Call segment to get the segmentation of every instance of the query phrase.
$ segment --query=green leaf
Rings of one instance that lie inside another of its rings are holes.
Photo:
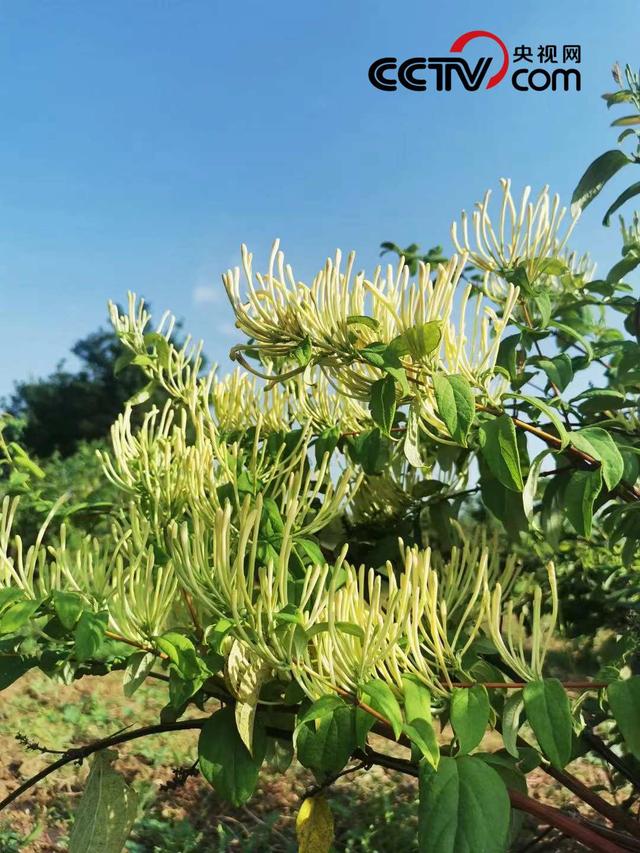
[[[402,714],[400,706],[392,690],[386,683],[379,679],[372,679],[363,686],[362,691],[362,699],[372,708],[380,714],[388,721],[392,728],[396,739],[400,736],[402,729]]]
[[[334,838],[334,823],[330,808],[324,796],[316,795],[303,800],[296,818],[296,834],[298,842],[298,853],[330,853]]]
[[[197,678],[201,673],[201,667],[195,647],[192,641],[184,635],[174,631],[170,631],[156,638],[155,642],[159,650],[166,654],[181,676],[187,679]]]
[[[348,325],[362,325],[376,331],[381,327],[379,321],[374,318],[364,315],[349,315],[346,321]]]
[[[515,428],[512,419],[506,414],[504,414],[480,425],[479,437],[482,454],[494,477],[508,489],[514,491],[521,492],[524,486],[520,466],[520,458],[517,444]]]
[[[126,697],[131,697],[142,684],[157,661],[157,656],[150,652],[136,652],[128,660],[126,668],[123,675],[123,692]]]
[[[488,726],[490,711],[489,697],[486,688],[482,685],[476,685],[471,688],[454,688],[452,692],[450,711],[450,718],[452,727],[458,741],[460,753],[468,753],[478,745],[482,739]]]
[[[289,355],[302,367],[306,367],[310,362],[313,352],[311,339],[307,336]]]
[[[114,376],[117,377],[131,364],[135,356],[135,352],[129,350],[125,350],[115,360],[113,367]]]
[[[504,268],[499,271],[499,275],[509,282],[518,287],[521,293],[531,297],[536,291],[529,280],[525,264],[526,263],[522,262],[511,268]]]
[[[338,443],[341,434],[339,426],[334,426],[326,429],[321,432],[318,437],[315,444],[315,456],[317,465],[320,465],[326,453],[332,454]]]
[[[81,614],[84,604],[82,597],[75,593],[59,591],[54,591],[53,596],[53,603],[55,612],[63,626],[68,630],[73,629]]]
[[[483,458],[479,457],[481,498],[485,506],[503,525],[508,534],[513,538],[528,527],[527,519],[524,512],[522,496],[503,486],[492,474]]]
[[[409,407],[407,423],[403,447],[405,457],[410,464],[416,468],[422,468],[425,464],[422,458],[420,450],[420,430],[419,407],[419,402],[415,399]]]
[[[365,347],[359,351],[360,356],[366,361],[379,369],[384,370],[388,375],[393,377],[399,385],[403,394],[408,395],[410,391],[406,374],[401,362],[399,353],[393,348],[393,344],[385,344],[381,342],[375,342]]]
[[[350,447],[354,461],[362,465],[364,472],[369,475],[375,475],[380,474],[389,460],[389,440],[383,436],[379,427],[375,428],[356,437]]]
[[[640,252],[636,251],[629,251],[625,256],[610,269],[605,282],[614,284],[619,282],[627,275],[635,269],[640,263]]]
[[[526,796],[528,792],[526,778],[516,763],[515,759],[507,755],[498,753],[477,753],[475,757],[479,758],[493,769],[499,775],[507,789],[518,791]],[[510,827],[507,850],[518,849],[515,843],[521,831],[524,820],[524,813],[516,809],[511,809]]]
[[[290,767],[294,757],[294,752],[293,745],[290,740],[284,740],[269,738],[267,740],[267,747],[265,759],[270,768],[280,774],[284,774]]]
[[[34,462],[23,448],[15,442],[10,442],[8,445],[11,457],[11,464],[16,468],[33,475],[42,480],[45,476],[45,472]]]
[[[630,136],[638,136],[637,132],[633,127],[628,127],[620,133],[617,139],[618,144],[621,144],[624,139]]]
[[[510,804],[506,787],[497,772],[477,757],[461,756],[456,758],[442,757],[436,772],[425,761],[420,764],[418,846],[420,851],[431,853],[502,853],[506,852],[510,823]]]
[[[506,370],[510,379],[515,380],[518,374],[517,351],[522,339],[521,332],[502,338],[498,351],[496,364]]]
[[[571,202],[572,214],[576,214],[585,208],[598,194],[607,182],[622,168],[633,161],[623,152],[617,148],[606,152],[593,161],[582,176],[573,194]]]
[[[572,744],[572,720],[569,699],[560,681],[554,677],[528,683],[523,690],[523,699],[528,721],[531,726],[543,752],[555,768],[562,769],[571,758]]]
[[[624,90],[619,90],[613,93],[605,93],[601,96],[606,102],[608,108],[614,105],[625,102],[633,102],[634,93],[629,89],[622,89]]]
[[[338,631],[356,637],[364,643],[365,635],[362,627],[355,623],[344,621],[336,621],[335,626]]]
[[[227,706],[213,714],[203,725],[198,742],[199,767],[204,777],[214,788],[221,798],[237,807],[242,805],[250,799],[256,787],[260,770],[266,751],[266,739],[263,728],[258,725],[254,726],[253,737],[253,756],[249,751],[239,736],[236,726],[233,707]]]
[[[560,333],[559,338],[559,343],[563,345],[562,336],[563,336],[576,341],[581,344],[585,351],[585,356],[590,362],[594,357],[593,349],[588,339],[571,326],[559,322],[555,320],[551,320],[548,325],[554,328]]]
[[[0,619],[0,635],[14,633],[24,626],[39,607],[39,601],[29,600],[17,601],[5,609]]]
[[[148,401],[154,394],[157,388],[155,380],[151,380],[139,391],[136,393],[127,401],[129,406],[135,406],[140,405]]]
[[[12,604],[18,600],[27,600],[23,590],[17,587],[10,587],[12,586],[0,589],[0,613],[7,609]]]
[[[205,636],[210,647],[214,653],[220,653],[225,639],[233,627],[233,621],[223,617],[208,629]]]
[[[385,362],[385,354],[387,353],[388,345],[381,342],[374,342],[359,350],[359,355],[368,363],[380,369],[384,368]]]
[[[640,124],[640,115],[634,114],[635,115],[624,116],[617,119],[611,122],[611,127],[626,126],[634,126]]]
[[[636,182],[630,186],[618,196],[614,202],[608,209],[603,219],[603,225],[609,226],[611,217],[618,209],[630,199],[636,195],[640,194],[640,182]]]
[[[560,258],[556,258],[552,257],[546,258],[538,256],[535,260],[539,262],[540,271],[544,274],[558,276],[567,272],[568,268],[567,263]]]
[[[124,778],[111,767],[112,763],[117,756],[117,752],[110,750],[104,750],[95,754],[79,805],[76,810],[74,822],[69,841],[68,853],[121,853],[137,816],[138,796],[135,791],[128,786]]]
[[[371,393],[369,407],[373,420],[380,428],[384,434],[389,435],[393,425],[396,409],[396,393],[395,389],[396,385],[395,380],[392,376],[387,375],[373,383],[371,389]]]
[[[587,538],[591,537],[594,503],[600,491],[602,483],[602,473],[600,468],[592,471],[578,470],[573,472],[566,487],[565,496],[566,516],[578,534]]]
[[[144,335],[144,343],[146,347],[153,347],[155,351],[158,362],[161,367],[165,369],[169,368],[170,354],[170,345],[166,338],[161,334],[157,332],[149,332]]]
[[[105,611],[98,613],[93,613],[85,610],[81,615],[77,623],[74,634],[75,649],[76,655],[79,661],[83,661],[93,658],[101,646],[105,638],[105,632],[108,621],[108,613]]]
[[[569,443],[569,434],[566,429],[557,410],[538,398],[522,394],[507,394],[503,397],[522,400],[540,411],[548,417],[551,421],[556,430],[559,440],[560,438],[562,448],[566,447]]]
[[[475,414],[475,400],[470,384],[462,375],[450,375],[436,374],[432,377],[438,412],[445,424],[452,438],[461,445],[466,446],[467,439]]]
[[[627,395],[612,389],[606,389],[590,388],[580,394],[571,400],[571,403],[578,403],[579,410],[584,414],[592,414],[608,410],[617,410],[623,406]]]
[[[517,739],[520,726],[520,719],[524,706],[524,702],[521,690],[510,695],[503,706],[501,726],[504,745],[508,753],[519,760],[519,750],[517,744]]]
[[[367,741],[367,736],[376,721],[369,713],[357,707],[355,708],[355,728],[356,746],[361,749],[365,748]]]
[[[636,759],[640,760],[640,676],[634,676],[628,679],[611,682],[607,689],[607,698],[617,725],[623,737],[629,751]]]
[[[0,690],[3,690],[20,678],[30,669],[37,665],[37,658],[31,658],[13,654],[0,654]]]
[[[624,461],[617,446],[608,432],[600,427],[588,427],[571,434],[571,442],[573,446],[596,459],[601,463],[603,479],[608,489],[613,489],[621,480],[624,470]]]
[[[400,356],[409,355],[416,360],[420,360],[432,354],[439,346],[442,336],[442,322],[438,320],[414,326],[406,330],[389,344],[389,350]]]
[[[402,728],[402,731],[419,750],[423,758],[436,770],[440,760],[440,750],[437,738],[432,723],[426,719],[420,718],[414,718],[411,723],[405,723]]]
[[[534,513],[534,506],[542,463],[550,451],[546,448],[534,459],[530,466],[522,495],[523,508],[528,521],[531,523]]]
[[[317,771],[338,772],[343,768],[356,746],[357,740],[354,707],[347,704],[337,696],[324,696],[315,702],[301,717],[294,733],[294,739],[298,760],[305,766]]]
[[[300,538],[295,538],[296,545],[300,547],[310,562],[312,566],[323,565],[326,560],[318,543],[314,539]]]
[[[535,324],[539,328],[544,329],[547,327],[552,315],[553,308],[549,294],[546,292],[542,292],[533,297],[532,300],[537,309],[540,316],[540,322]],[[549,272],[549,274],[560,274],[556,272],[551,271],[558,268],[553,266],[550,270],[544,269],[540,272]],[[551,261],[554,259],[548,259]]]
[[[561,393],[569,384],[573,378],[573,368],[571,359],[564,353],[550,359],[545,357],[536,358],[534,363],[543,370],[550,382],[556,385]]]
[[[416,719],[431,720],[431,695],[429,690],[417,677],[410,675],[406,675],[402,677],[404,700],[405,718],[410,723]]]

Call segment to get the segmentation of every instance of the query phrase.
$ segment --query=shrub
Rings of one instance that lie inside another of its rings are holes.
[[[603,279],[594,279],[591,263],[566,248],[578,211],[570,219],[548,191],[516,201],[506,180],[494,216],[489,193],[452,231],[458,255],[448,260],[432,249],[433,268],[414,257],[415,281],[403,257],[385,272],[355,273],[353,255],[329,260],[309,286],[297,280],[276,243],[264,274],[254,273],[252,255],[243,247],[242,266],[223,277],[243,341],[231,350],[239,369],[224,378],[203,369],[199,346],[171,341],[172,320],[166,315],[154,330],[142,300],[130,295],[128,312],[110,306],[116,336],[147,381],[111,427],[111,450],[98,450],[105,478],[121,496],[107,507],[109,522],[96,537],[73,535],[74,515],[43,545],[48,523],[65,503],[61,497],[31,548],[11,533],[18,498],[4,498],[0,536],[0,686],[5,687],[34,666],[65,680],[121,668],[126,696],[150,676],[166,682],[167,704],[158,723],[66,751],[51,767],[95,755],[70,842],[71,852],[89,849],[97,826],[113,851],[122,849],[136,815],[136,794],[112,767],[115,745],[162,731],[198,729],[198,769],[224,799],[239,807],[252,796],[264,761],[285,771],[294,754],[318,779],[301,804],[297,830],[302,851],[329,851],[333,822],[325,794],[337,777],[379,764],[419,778],[418,841],[423,851],[505,851],[518,833],[517,813],[526,812],[595,850],[617,850],[631,843],[638,827],[630,808],[615,808],[564,769],[574,758],[591,751],[610,763],[620,779],[638,786],[640,677],[632,674],[637,638],[625,616],[637,603],[636,574],[640,516],[638,408],[640,347],[628,324],[639,308],[619,264]],[[527,773],[540,766],[612,825],[585,822],[527,796]],[[607,621],[607,656],[592,642],[589,672],[576,675],[578,657],[560,666],[561,638],[594,631]],[[566,590],[575,574],[592,579],[593,603],[603,619],[581,617]],[[17,444],[5,443],[6,456],[29,477],[41,476]],[[134,409],[159,393],[167,400],[136,424]],[[484,737],[490,729],[500,734],[502,747],[489,752]],[[608,322],[611,310],[625,317],[625,331]],[[625,230],[625,249],[640,238],[635,227]],[[32,779],[4,800],[4,806],[31,785]],[[603,603],[614,585],[616,606]],[[385,740],[406,750],[382,748]]]

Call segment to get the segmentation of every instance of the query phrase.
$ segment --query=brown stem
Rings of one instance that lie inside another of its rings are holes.
[[[339,772],[332,774],[321,783],[306,790],[302,796],[303,800],[316,796],[330,787],[339,779],[350,774],[366,768],[369,766],[365,760],[359,762],[355,765],[344,769]]]
[[[512,806],[533,816],[538,818],[545,823],[553,826],[564,834],[577,840],[591,850],[601,853],[620,853],[625,849],[612,841],[603,837],[589,827],[558,810],[525,795],[518,791],[509,789],[509,795]]]
[[[366,703],[363,702],[352,694],[338,687],[331,688],[338,694],[359,708],[365,711],[375,718],[380,724],[391,732],[391,736],[395,739],[393,735],[392,727],[386,718]]]
[[[544,430],[517,417],[509,415],[516,428],[535,436],[550,446],[558,449],[562,449],[562,442],[560,438]],[[640,490],[632,484],[623,481],[612,491],[627,501],[640,501]],[[566,454],[576,460],[594,467],[598,467],[600,462],[588,454],[571,445],[569,445],[562,450]],[[490,407],[477,403],[475,410],[497,415],[506,413]],[[360,435],[362,431],[343,432],[340,437],[348,437]],[[402,433],[406,431],[406,426],[392,427],[391,432]]]
[[[617,826],[629,832],[635,837],[640,829],[640,825],[627,813],[618,807],[611,804],[606,801],[596,793],[584,785],[574,776],[566,771],[559,770],[546,763],[541,765],[541,769],[570,791],[594,810]],[[517,742],[518,746],[530,748],[530,742],[518,735]]]
[[[67,764],[80,761],[101,750],[150,735],[172,731],[201,729],[207,717],[170,723],[152,725],[110,736],[81,747],[68,750],[61,758],[28,779],[0,802],[0,811],[40,781]],[[602,853],[619,853],[624,849],[608,839],[604,838],[589,827],[576,821],[554,808],[540,803],[517,791],[508,788],[509,797],[513,806],[538,818],[584,844],[588,849]],[[385,755],[370,749],[356,751],[354,757],[359,758],[367,764],[374,764],[417,777],[418,767],[410,761]],[[291,738],[292,733],[278,732],[279,737]]]
[[[62,757],[34,775],[0,801],[0,812],[29,789],[62,767],[70,763],[81,761],[98,751],[140,738],[160,733],[193,729],[201,729],[207,718],[198,718],[198,719],[178,721],[173,723],[157,724],[115,734],[78,748],[72,748],[66,751]]]
[[[457,688],[471,688],[475,686],[483,686],[488,689],[518,689],[526,687],[528,682],[452,682],[451,686]],[[595,690],[604,689],[609,686],[609,682],[599,682],[586,680],[584,681],[566,681],[561,683],[564,688],[570,690]],[[445,682],[440,682],[442,686],[446,686]]]
[[[640,825],[629,815],[608,803],[570,774],[557,770],[550,765],[546,765],[543,769],[551,776],[586,803],[598,813],[605,817],[618,827],[636,837],[640,829]],[[386,718],[368,705],[341,688],[333,688],[337,693],[358,707],[372,715],[378,722],[375,728],[376,733],[388,739],[395,738],[392,728]],[[566,682],[582,688],[586,685],[588,689],[594,686],[594,682]],[[398,740],[405,745],[410,745],[402,734]],[[461,687],[473,687],[472,683],[461,683]],[[508,685],[499,683],[495,683],[490,686],[503,687]],[[511,683],[511,687],[521,687],[520,683]]]
[[[183,590],[183,597],[193,623],[198,642],[202,640],[204,632],[201,624],[191,596],[186,590]]]
[[[517,417],[511,417],[512,421],[517,428],[536,436],[550,446],[562,449],[562,443],[561,439],[530,423],[523,421]],[[569,445],[563,448],[563,452],[582,463],[586,463],[592,467],[597,467],[601,464],[595,458],[573,446]],[[622,482],[613,490],[626,500],[636,501],[640,499],[640,490],[628,483]],[[476,404],[476,410],[497,414],[503,413],[481,404]]]
[[[587,826],[592,828],[602,836],[616,842],[626,850],[636,851],[640,851],[640,841],[627,835],[594,822],[583,817],[579,817],[580,822]]]
[[[560,771],[550,765],[543,766],[544,771],[573,793],[597,812],[608,819],[612,824],[629,833],[635,838],[640,834],[640,823],[634,819],[631,815],[612,805],[598,795],[574,776],[564,771]]]
[[[628,765],[622,758],[615,753],[611,749],[599,736],[589,729],[584,729],[580,736],[592,751],[596,752],[600,757],[614,768],[630,782],[636,791],[640,791],[640,778]]]
[[[108,638],[131,646],[147,653],[153,654],[162,659],[168,659],[168,656],[164,653],[131,639],[125,637],[109,630],[105,630],[105,636]]]
[[[620,853],[624,849],[610,840],[604,838],[592,829],[577,821],[555,808],[542,803],[512,789],[507,789],[512,806],[537,818],[543,822],[558,829],[564,834],[575,839],[585,845],[588,849],[602,853]],[[368,749],[359,753],[358,756],[380,766],[413,776],[418,778],[419,772],[417,766],[410,761],[388,756]]]

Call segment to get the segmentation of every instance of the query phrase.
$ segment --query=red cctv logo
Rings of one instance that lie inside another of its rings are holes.
[[[461,54],[469,43],[477,39],[493,42],[499,50],[492,49],[492,55],[482,56],[473,64],[460,55],[421,57],[411,57],[401,62],[395,57],[383,57],[373,62],[369,68],[368,77],[373,86],[382,91],[396,91],[399,85],[410,91],[427,91],[428,85],[436,91],[451,91],[455,83],[461,85],[465,90],[475,92],[482,88],[489,90],[497,86],[506,77],[510,63],[509,51],[503,40],[494,33],[484,30],[474,30],[463,34],[454,41],[449,50],[449,54]],[[580,91],[581,85],[580,72],[575,68],[555,67],[549,70],[545,67],[532,67],[534,60],[534,49],[525,45],[520,45],[514,49],[514,64],[523,62],[511,76],[512,87],[518,91],[555,91],[561,87],[566,91],[570,90],[572,81],[576,91]],[[557,45],[540,45],[536,52],[540,64],[558,65],[558,49]],[[563,62],[576,63],[581,62],[581,49],[579,45],[562,45]],[[423,76],[423,72],[432,72],[430,76]]]
[[[457,53],[462,51],[469,42],[477,38],[487,38],[491,39],[498,44],[502,52],[502,64],[500,68],[488,81],[486,88],[490,89],[497,85],[506,75],[509,65],[509,54],[506,46],[500,38],[491,32],[482,30],[475,30],[467,33],[455,40],[450,49],[450,53]],[[490,58],[487,62],[487,69],[492,60]]]

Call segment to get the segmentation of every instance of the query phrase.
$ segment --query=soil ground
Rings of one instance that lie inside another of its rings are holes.
[[[219,801],[210,786],[198,775],[173,791],[161,788],[172,779],[172,768],[192,766],[196,756],[197,732],[180,732],[137,740],[121,747],[116,765],[140,793],[141,811],[126,850],[130,853],[221,853],[225,851],[295,853],[295,817],[302,793],[315,783],[307,770],[296,765],[284,776],[270,769],[263,772],[259,789],[246,807],[233,810]],[[124,699],[118,672],[102,678],[86,678],[66,687],[33,672],[3,692],[0,698],[0,798],[46,765],[52,758],[27,749],[15,738],[18,732],[54,750],[80,745],[130,725],[139,726],[156,722],[166,694],[164,685],[148,682],[130,699]],[[412,853],[416,848],[416,785],[404,777],[376,768],[340,779],[328,794],[335,820],[336,834],[335,850],[356,853]],[[81,795],[88,768],[72,765],[46,779],[0,814],[0,853],[62,853],[67,850],[74,809]],[[526,820],[512,850],[524,852],[569,851],[582,849]],[[530,796],[574,812],[577,805],[570,795],[540,769],[528,776]],[[608,796],[609,779],[600,765],[583,759],[573,763],[571,770],[587,784],[600,786],[603,796]],[[486,747],[498,747],[498,737]]]

